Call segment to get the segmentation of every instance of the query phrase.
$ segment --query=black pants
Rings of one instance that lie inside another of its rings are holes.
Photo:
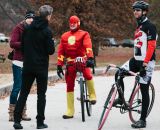
[[[150,80],[147,84],[144,84],[140,83],[140,87],[141,85],[140,89],[142,94],[142,110],[140,119],[144,121],[146,121],[146,118],[149,105],[149,99],[150,101],[149,96],[149,86],[151,79]],[[135,58],[131,58],[129,61],[129,70],[135,72],[135,73],[140,71],[140,69],[142,66],[143,62],[141,61],[136,61]],[[123,78],[124,77],[120,78],[120,85],[121,85],[123,92],[124,90],[124,85]],[[119,72],[117,71],[115,75],[115,81],[117,81],[118,75]],[[120,95],[119,93],[119,98],[122,98]]]
[[[45,111],[46,101],[46,95],[45,95],[47,88],[48,74],[48,70],[36,72],[26,71],[23,70],[22,75],[22,86],[21,90],[20,95],[17,102],[14,114],[14,122],[19,123],[20,123],[22,115],[23,114],[21,114],[26,103],[27,98],[29,94],[30,90],[35,79],[36,79],[37,85],[37,114],[36,119],[37,117],[37,123],[39,124],[43,123],[43,122],[45,118],[45,114],[44,116]]]

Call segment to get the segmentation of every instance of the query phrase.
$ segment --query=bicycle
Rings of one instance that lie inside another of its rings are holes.
[[[79,100],[81,104],[81,111],[82,117],[82,121],[85,122],[85,106],[86,104],[87,115],[90,116],[91,116],[92,112],[92,105],[89,99],[89,97],[86,81],[84,77],[83,78],[83,73],[82,73],[83,71],[86,67],[86,62],[83,57],[78,57],[76,61],[74,62],[74,66],[77,73],[79,73],[79,76],[77,80],[80,87],[80,98],[77,98],[77,100]],[[94,67],[93,69],[93,74],[94,72]]]
[[[92,110],[92,106],[89,100],[89,96],[87,88],[86,81],[83,76],[81,71],[80,73],[79,71],[80,74],[78,79],[77,80],[80,87],[80,98],[76,98],[80,101],[81,105],[81,109],[82,119],[83,123],[85,120],[85,105],[86,103],[86,108],[88,116],[91,116]]]
[[[140,90],[140,82],[139,84],[140,75],[135,73],[131,71],[129,71],[123,68],[121,68],[113,64],[109,64],[111,65],[108,65],[105,71],[106,74],[107,72],[111,67],[116,68],[119,70],[118,77],[117,81],[112,85],[111,90],[110,90],[106,100],[104,106],[99,122],[98,126],[98,130],[101,130],[106,120],[113,105],[113,103],[117,94],[117,91],[122,97],[122,105],[116,105],[115,108],[120,108],[120,113],[123,114],[127,112],[129,112],[129,117],[131,121],[131,122],[135,123],[140,118],[142,103],[142,98]],[[124,95],[124,94],[120,85],[119,80],[120,82],[120,77],[123,76],[125,77],[128,73],[129,74],[133,76],[135,76],[135,81],[134,86],[128,101],[125,100]],[[155,91],[154,87],[150,82],[149,89],[150,99],[150,103],[148,109],[147,116],[149,115],[153,106],[155,97]]]

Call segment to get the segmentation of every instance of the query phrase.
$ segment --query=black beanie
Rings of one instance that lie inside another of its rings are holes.
[[[35,12],[30,10],[26,12],[25,19],[32,18],[36,17],[35,16]]]

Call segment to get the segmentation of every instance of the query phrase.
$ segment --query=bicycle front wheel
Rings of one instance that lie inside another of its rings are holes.
[[[84,108],[85,98],[84,86],[84,82],[83,78],[80,78],[80,82],[79,80],[80,84],[80,94],[81,108],[82,120],[84,123],[85,119],[85,106]]]
[[[90,101],[89,100],[89,96],[86,84],[85,85],[85,96],[86,102],[85,100],[86,106],[86,108],[88,116],[91,116],[92,112],[92,105]]]
[[[114,85],[113,85],[105,102],[102,114],[101,115],[98,126],[98,130],[101,130],[108,116],[111,109],[117,93],[117,87]]]
[[[129,117],[131,121],[132,122],[134,123],[140,119],[142,108],[142,96],[140,90],[140,86],[138,83],[138,86],[134,92],[130,102],[130,106]],[[149,86],[149,93],[150,101],[147,113],[147,117],[151,111],[151,110],[153,106],[155,97],[155,92],[154,87],[151,83]]]

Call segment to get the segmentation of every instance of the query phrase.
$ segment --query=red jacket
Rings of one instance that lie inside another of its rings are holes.
[[[22,34],[24,30],[24,21],[23,21],[18,24],[16,26],[12,31],[10,41],[10,47],[14,49],[14,53],[13,60],[23,61],[23,58],[21,50],[21,46]]]
[[[64,63],[64,58],[66,58],[67,62],[73,62],[76,57],[93,57],[92,44],[89,33],[85,31],[81,30],[77,30],[79,31],[73,32],[69,31],[63,34],[61,38],[60,44],[58,48],[58,61],[57,65],[63,65]]]

